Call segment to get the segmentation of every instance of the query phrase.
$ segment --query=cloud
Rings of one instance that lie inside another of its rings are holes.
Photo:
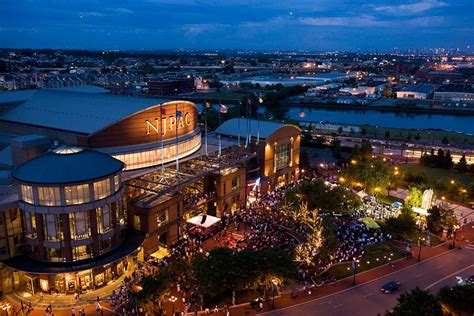
[[[304,17],[298,19],[300,23],[304,25],[319,26],[348,26],[359,27],[382,26],[386,26],[390,23],[388,21],[378,20],[373,16],[369,15],[362,15],[364,16],[348,17],[319,17],[315,18],[311,17]]]
[[[208,24],[204,23],[205,24],[187,24],[182,26],[182,30],[184,31],[184,35],[188,37],[194,37],[204,33],[209,32],[220,30],[221,30],[230,26],[227,24],[223,24],[217,23],[213,24],[207,23]]]
[[[100,12],[94,11],[88,11],[86,12],[79,12],[80,16],[85,17],[102,17],[107,15],[105,14]]]
[[[382,20],[370,15],[362,15],[364,16],[348,17],[321,17],[315,18],[309,17],[299,18],[298,20],[302,25],[319,26],[330,26],[353,27],[422,27],[439,26],[446,20],[441,16],[418,17],[400,20]]]
[[[421,13],[435,8],[443,7],[448,6],[448,3],[435,0],[425,0],[419,2],[407,4],[398,5],[380,6],[374,8],[375,11],[391,14],[400,15],[408,15]]]
[[[119,7],[121,8],[113,8],[109,10],[116,13],[132,14],[135,12],[127,8]]]

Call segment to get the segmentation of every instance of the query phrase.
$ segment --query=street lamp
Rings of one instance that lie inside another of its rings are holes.
[[[458,225],[454,225],[453,230],[453,240],[452,247],[454,250],[455,246],[456,236],[457,230],[461,227]]]
[[[277,283],[276,279],[271,279],[272,293],[272,311],[275,307],[275,292],[277,284]]]
[[[352,262],[353,276],[353,287],[356,283],[356,274],[357,262],[359,261],[354,258]]]
[[[418,240],[418,244],[419,250],[418,255],[417,262],[420,262],[421,258],[421,252],[422,244],[422,240],[424,243],[425,239],[426,238],[420,238],[419,236]]]
[[[465,195],[467,192],[467,190],[463,188],[459,191],[461,191],[462,197],[462,201],[460,202],[464,203]]]
[[[172,302],[172,315],[174,315],[175,311],[175,302],[176,302],[178,298],[175,296],[171,296],[169,299],[170,302]]]

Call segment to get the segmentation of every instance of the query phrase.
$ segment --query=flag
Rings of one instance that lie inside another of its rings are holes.
[[[176,111],[176,117],[182,117],[182,112],[180,111]]]
[[[251,105],[252,104],[252,100],[250,99],[248,99],[246,100],[248,105]]]
[[[205,103],[205,107],[206,109],[210,109],[211,107],[211,103],[207,101]]]
[[[220,110],[219,108],[220,113],[227,113],[228,111],[228,107],[223,104],[220,104]]]
[[[260,97],[259,96],[258,100],[261,105],[263,103],[263,99]]]
[[[166,115],[166,110],[162,108],[160,108],[161,114],[162,115]]]

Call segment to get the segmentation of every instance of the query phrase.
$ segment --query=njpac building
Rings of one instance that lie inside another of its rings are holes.
[[[205,137],[199,122],[198,107],[190,101],[113,95],[98,87],[78,87],[73,88],[34,90],[0,93],[0,261],[0,293],[20,296],[24,292],[35,296],[40,292],[69,294],[97,289],[117,280],[134,269],[135,262],[151,257],[166,256],[167,247],[178,241],[188,223],[196,223],[197,216],[204,214],[219,217],[243,207],[257,195],[298,178],[300,129],[293,125],[233,118]]]

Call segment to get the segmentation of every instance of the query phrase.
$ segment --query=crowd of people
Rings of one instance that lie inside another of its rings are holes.
[[[378,220],[384,220],[395,216],[400,207],[393,205],[388,205],[377,202],[376,198],[370,197],[366,197],[362,199],[362,205],[358,211],[362,213],[366,216],[371,217]]]

